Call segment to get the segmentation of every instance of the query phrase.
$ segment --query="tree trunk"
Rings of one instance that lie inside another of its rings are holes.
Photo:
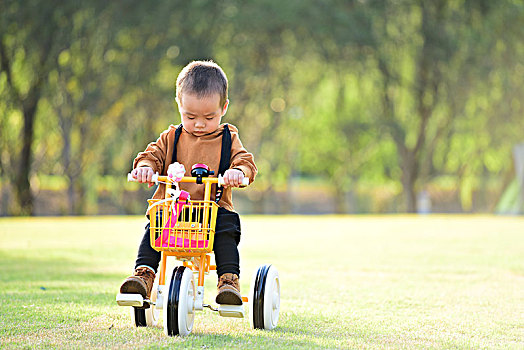
[[[347,202],[347,192],[340,190],[334,192],[334,196],[335,212],[337,214],[346,214],[349,212]]]
[[[17,199],[20,206],[20,215],[33,215],[33,197],[30,184],[30,176],[32,157],[32,148],[34,136],[34,122],[38,100],[39,100],[39,93],[35,92],[32,97],[33,98],[28,98],[28,102],[23,104],[23,111],[24,123],[22,137],[22,150],[20,156],[19,171],[16,178],[15,185],[16,190],[15,190]]]
[[[71,118],[65,117],[59,106],[56,109],[59,119],[59,123],[61,131],[63,146],[61,154],[63,163],[64,173],[68,180],[67,197],[67,213],[72,216],[75,212],[75,190],[74,186],[76,175],[77,169],[73,170],[74,166],[72,164],[71,147],[72,149],[71,140],[71,136],[72,122]]]
[[[69,181],[68,186],[67,193],[68,203],[67,210],[69,215],[73,215],[75,212],[75,198],[74,177],[70,175],[67,176],[67,177]]]
[[[23,117],[22,141],[21,146],[22,150],[19,157],[18,173],[15,175],[14,186],[15,197],[17,201],[18,206],[16,214],[21,215],[33,215],[33,197],[30,184],[30,175],[32,163],[32,149],[34,138],[34,122],[43,84],[48,71],[44,69],[37,71],[35,80],[24,97],[16,87],[13,80],[12,65],[7,53],[3,40],[0,40],[0,70],[5,72],[10,93],[15,103],[19,105],[22,111]],[[45,67],[45,63],[49,52],[51,38],[44,45],[44,49],[40,61],[40,68]]]
[[[87,191],[86,187],[81,178],[82,177],[77,177],[75,181],[74,189],[75,188],[76,189],[77,199],[75,202],[74,209],[74,213],[77,215],[86,215],[87,201],[86,194],[87,196]],[[98,209],[97,207],[96,210]]]
[[[401,153],[402,171],[401,182],[402,182],[404,198],[405,202],[405,210],[409,213],[415,213],[417,208],[416,207],[416,196],[415,185],[418,175],[418,165],[415,158],[415,154],[406,149],[405,151]]]

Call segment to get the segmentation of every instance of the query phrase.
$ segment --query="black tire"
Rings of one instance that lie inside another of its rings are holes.
[[[265,285],[267,273],[269,267],[268,265],[260,266],[256,273],[253,292],[253,300],[252,315],[249,317],[252,317],[253,327],[256,329],[264,329],[264,299]]]
[[[178,266],[174,268],[167,292],[166,305],[164,311],[164,330],[167,336],[173,336],[179,335],[183,336],[188,335],[192,329],[194,318],[194,308],[188,311],[189,305],[193,305],[195,292],[193,277],[192,271],[183,266]]]
[[[132,311],[134,315],[134,323],[136,327],[147,327],[147,323],[146,318],[145,309],[142,309],[134,307]]]
[[[275,267],[269,264],[260,266],[253,276],[251,291],[251,295],[249,300],[250,306],[250,322],[253,328],[271,330],[277,326],[280,306],[280,283],[278,273]]]
[[[160,315],[160,310],[156,308],[155,303],[157,299],[158,284],[155,282],[152,289],[151,295],[151,299],[152,303],[147,306],[146,308],[142,307],[130,307],[130,314],[131,324],[137,327],[148,327],[157,326]]]

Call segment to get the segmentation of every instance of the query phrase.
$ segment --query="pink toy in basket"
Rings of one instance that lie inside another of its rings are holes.
[[[178,237],[176,241],[176,246],[175,243],[175,238],[176,237],[172,236],[170,238],[169,247],[184,248],[207,248],[208,246],[208,240],[195,240],[193,239],[189,240],[188,238],[182,239],[182,237]]]

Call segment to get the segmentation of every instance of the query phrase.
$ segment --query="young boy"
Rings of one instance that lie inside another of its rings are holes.
[[[133,164],[132,176],[140,182],[151,184],[152,176],[157,172],[162,175],[166,175],[168,166],[176,161],[184,165],[188,177],[192,166],[198,163],[206,164],[217,174],[220,168],[227,169],[223,175],[225,185],[219,197],[217,218],[213,250],[214,250],[218,278],[218,291],[216,299],[217,304],[242,305],[240,292],[239,277],[240,272],[238,246],[241,234],[239,216],[233,209],[231,187],[239,187],[244,177],[248,177],[252,183],[258,171],[252,154],[246,151],[239,138],[237,127],[220,123],[227,110],[228,104],[228,84],[226,75],[218,65],[210,61],[194,61],[183,68],[176,81],[176,100],[181,117],[181,124],[177,126],[172,125],[160,135],[156,141],[149,144],[144,152],[139,153]],[[125,280],[120,288],[120,293],[137,293],[149,299],[161,255],[150,247],[149,223],[138,251],[134,274]],[[192,200],[203,200],[204,185],[181,183],[181,189],[188,191]],[[160,184],[153,196],[156,200],[164,197],[165,185]],[[230,158],[221,157],[229,144],[223,142],[223,138],[230,139]],[[213,192],[211,200],[215,200],[217,195]]]

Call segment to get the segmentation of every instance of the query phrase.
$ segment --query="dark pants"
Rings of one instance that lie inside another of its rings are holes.
[[[218,209],[213,249],[216,263],[218,277],[225,273],[231,273],[240,275],[239,254],[237,247],[240,241],[241,231],[239,215],[226,209],[219,207]],[[153,268],[157,272],[161,256],[161,253],[153,249],[150,244],[150,231],[148,222],[143,238],[139,247],[135,268],[141,265],[146,265]]]

